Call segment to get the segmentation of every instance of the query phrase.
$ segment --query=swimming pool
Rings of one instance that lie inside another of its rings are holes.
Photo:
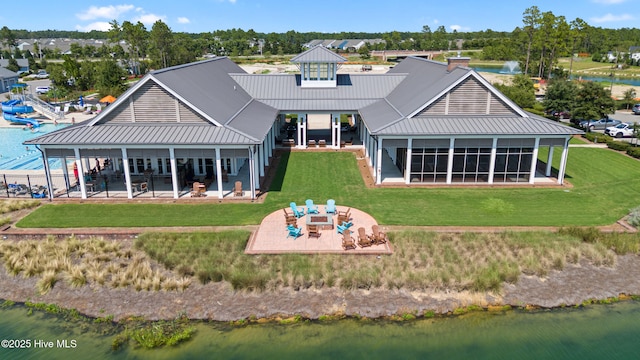
[[[20,126],[4,128],[0,128],[0,170],[43,170],[42,153],[33,146],[26,146],[22,144],[25,141],[55,130],[63,128],[65,125],[42,124],[37,131],[33,132]],[[52,169],[60,168],[61,164],[60,159],[52,159],[48,162]]]

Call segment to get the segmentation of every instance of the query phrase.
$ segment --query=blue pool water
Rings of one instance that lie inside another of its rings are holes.
[[[61,128],[66,125],[43,124],[35,131],[25,129],[21,126],[14,126],[7,128],[0,128],[0,170],[43,170],[42,153],[33,146],[25,146],[22,142]],[[51,168],[60,168],[61,164],[60,160],[50,160],[49,164]]]

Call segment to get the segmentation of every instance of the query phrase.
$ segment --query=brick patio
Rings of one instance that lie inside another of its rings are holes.
[[[333,229],[322,229],[319,237],[309,238],[306,226],[307,215],[297,220],[298,227],[302,227],[302,236],[295,239],[288,236],[283,210],[279,209],[264,218],[257,231],[253,232],[245,250],[246,254],[272,254],[295,253],[314,254],[318,253],[351,254],[367,254],[372,255],[393,253],[389,243],[362,248],[358,246],[355,250],[349,250],[345,251],[342,247],[342,235],[337,233],[335,226],[337,215],[332,216],[334,224]],[[357,243],[358,236],[358,227],[364,227],[369,236],[372,232],[371,227],[378,224],[373,217],[355,208],[351,208],[352,236]],[[325,214],[324,205],[318,205],[321,215]],[[336,206],[338,211],[346,211],[348,207],[342,206]],[[381,231],[385,231],[385,227],[381,227]]]

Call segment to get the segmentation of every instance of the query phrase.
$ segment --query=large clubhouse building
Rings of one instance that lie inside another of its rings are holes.
[[[362,148],[376,184],[404,184],[408,186],[434,184],[496,185],[511,184],[534,185],[539,180],[563,185],[570,137],[581,132],[564,125],[524,111],[498,91],[474,70],[468,67],[469,58],[457,57],[449,58],[447,63],[409,57],[384,74],[337,72],[346,59],[321,46],[317,46],[291,59],[300,69],[299,74],[249,74],[225,56],[154,71],[147,75],[93,119],[30,140],[26,144],[39,145],[46,159],[73,160],[81,174],[88,172],[89,159],[109,159],[110,168],[122,176],[128,199],[135,196],[135,178],[151,173],[165,178],[174,198],[183,197],[192,177],[209,178],[208,195],[222,198],[229,195],[226,179],[245,174],[245,197],[254,199],[276,148],[285,145],[302,150],[319,147],[338,150],[343,147]],[[85,178],[80,175],[78,187],[83,199],[87,197],[88,189]],[[540,147],[548,147],[547,161],[537,161]],[[559,168],[552,170],[553,156],[560,156]],[[47,176],[51,185],[51,170],[46,166]],[[67,167],[63,167],[65,178],[70,179]]]

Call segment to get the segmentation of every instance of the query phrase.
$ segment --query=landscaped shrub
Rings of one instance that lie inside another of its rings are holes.
[[[622,141],[618,141],[612,140],[607,143],[607,146],[611,149],[621,151],[627,151],[630,147],[631,145],[628,143]]]
[[[627,221],[629,224],[637,228],[640,224],[640,207],[637,207],[633,209],[632,208],[628,216]]]
[[[633,147],[629,146],[626,151],[629,156],[636,158],[640,158],[640,147]]]
[[[602,143],[607,143],[613,140],[610,136],[602,134],[603,133],[593,132],[587,132],[582,136],[586,139],[593,142]]]

